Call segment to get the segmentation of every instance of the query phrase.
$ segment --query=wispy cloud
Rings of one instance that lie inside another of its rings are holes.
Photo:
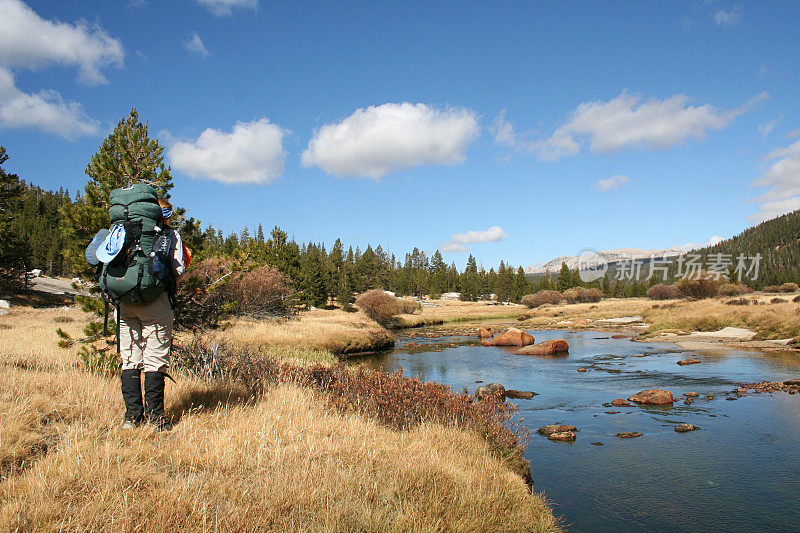
[[[576,155],[587,143],[592,151],[602,153],[612,153],[627,149],[665,150],[692,139],[702,141],[709,131],[722,129],[754,105],[769,98],[768,93],[761,93],[740,107],[728,111],[720,110],[709,104],[697,106],[691,105],[689,96],[679,94],[663,100],[652,98],[645,100],[641,95],[624,92],[609,101],[595,101],[582,103],[569,115],[567,121],[562,125],[547,139],[530,141],[520,139],[514,132],[513,126],[507,122],[502,112],[492,124],[495,141],[517,150],[533,153],[541,160],[552,161]]]
[[[743,7],[739,4],[737,4],[728,9],[723,9],[716,11],[711,15],[716,25],[730,29],[738,25],[741,21],[743,17]]]
[[[469,245],[491,242],[499,242],[509,237],[500,226],[494,226],[484,230],[473,230],[465,233],[453,234],[449,241],[440,246],[440,251],[447,253],[456,253],[465,252],[470,249]]]
[[[204,58],[211,56],[206,46],[200,37],[196,32],[192,32],[187,40],[183,42],[184,48],[191,53],[197,54]]]
[[[601,179],[597,182],[595,186],[598,190],[605,191],[616,189],[620,188],[629,182],[629,178],[624,175],[616,175],[605,179]]]
[[[210,11],[214,16],[232,16],[234,9],[250,9],[255,10],[258,6],[258,0],[197,0],[198,3]]]
[[[753,186],[770,188],[767,192],[753,200],[761,204],[757,212],[749,217],[751,221],[760,222],[800,208],[800,139],[787,147],[776,150],[768,154],[764,159],[772,162],[763,174],[754,182]]]
[[[780,116],[773,120],[762,124],[758,126],[758,131],[761,135],[765,137],[769,135],[775,128],[780,121],[784,115],[780,115]]]
[[[424,165],[454,165],[462,163],[466,157],[465,151],[468,145],[479,136],[480,129],[476,115],[470,110],[462,108],[437,109],[421,103],[388,103],[383,105],[359,109],[339,123],[327,124],[315,132],[301,158],[303,167],[316,166],[333,175],[362,177],[378,179],[390,173]]]
[[[241,184],[248,183],[267,184],[275,180],[283,173],[286,154],[281,141],[288,132],[265,118],[252,122],[238,122],[230,132],[225,132],[211,128],[206,129],[196,140],[189,142],[177,142],[170,147],[167,154],[172,166],[193,178],[203,178],[231,184]]]

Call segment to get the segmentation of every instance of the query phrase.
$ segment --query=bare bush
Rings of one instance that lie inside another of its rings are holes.
[[[737,296],[752,293],[753,289],[743,283],[722,283],[719,288],[718,293],[721,296]]]
[[[784,292],[788,293],[792,293],[798,291],[800,288],[797,283],[792,282],[788,282],[781,285],[781,290]]]
[[[220,291],[229,302],[236,302],[235,314],[257,317],[283,315],[290,304],[293,292],[291,286],[291,279],[271,266],[262,266],[235,276]]]
[[[535,308],[545,304],[555,305],[562,301],[564,298],[560,292],[552,290],[541,290],[536,293],[523,296],[521,304],[531,308]]]
[[[677,286],[674,285],[658,284],[651,287],[647,292],[647,296],[652,299],[657,300],[677,299],[681,295]]]
[[[778,293],[783,292],[781,286],[775,285],[769,285],[771,286],[767,286],[763,287],[762,291],[766,293]]]
[[[698,274],[685,277],[675,284],[680,292],[681,296],[700,299],[716,297],[720,289],[719,288],[723,281],[713,275],[703,272],[699,272]]]
[[[398,308],[400,313],[405,314],[414,314],[418,312],[421,312],[422,308],[421,303],[415,300],[405,299],[398,299]]]
[[[581,287],[574,287],[564,291],[563,296],[568,302],[572,304],[576,303],[597,302],[602,299],[603,293],[598,289],[594,288],[588,289]]]
[[[750,302],[751,301],[745,298],[739,298],[737,299],[732,299],[725,302],[728,305],[749,305]]]
[[[770,301],[771,304],[786,303],[787,301],[786,299],[775,297],[776,298],[772,298]]]
[[[386,326],[391,325],[392,318],[397,315],[403,313],[405,308],[410,306],[402,303],[399,299],[379,289],[373,289],[362,294],[357,297],[355,302],[357,307],[370,317],[380,324]]]

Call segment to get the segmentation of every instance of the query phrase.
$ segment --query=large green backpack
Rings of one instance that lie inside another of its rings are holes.
[[[114,302],[139,303],[148,303],[154,301],[168,286],[168,280],[154,272],[153,263],[155,257],[154,246],[162,232],[160,226],[163,213],[158,203],[157,189],[147,184],[134,184],[113,190],[110,195],[110,207],[109,212],[112,226],[121,225],[125,228],[124,244],[120,252],[108,263],[102,265],[99,278],[99,285],[104,294]]]

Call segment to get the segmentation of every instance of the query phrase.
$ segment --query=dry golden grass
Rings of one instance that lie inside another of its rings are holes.
[[[553,515],[539,496],[529,494],[523,480],[492,454],[483,438],[466,431],[429,424],[402,433],[355,415],[343,415],[323,407],[325,403],[310,390],[288,385],[273,388],[258,402],[247,401],[242,391],[230,386],[209,384],[184,377],[167,387],[167,410],[180,420],[172,432],[159,434],[145,427],[126,432],[119,428],[123,412],[118,380],[84,373],[75,367],[76,351],[56,348],[55,328],[60,325],[77,336],[85,320],[80,312],[35,311],[16,308],[0,322],[0,531],[84,531],[127,530],[152,531],[556,531]],[[69,314],[75,322],[56,322],[54,317]]]
[[[526,312],[527,308],[521,305],[489,305],[485,302],[469,302],[445,300],[435,300],[430,302],[436,307],[423,307],[422,312],[418,314],[399,314],[396,319],[401,327],[418,327],[430,325],[437,325],[445,323],[475,321],[495,319],[516,318]]]
[[[667,332],[715,331],[727,327],[740,327],[755,331],[758,339],[786,339],[800,336],[800,304],[791,302],[773,304],[768,301],[775,295],[755,293],[743,297],[751,301],[758,301],[761,305],[752,304],[743,306],[729,305],[725,303],[729,298],[655,301],[644,298],[609,299],[593,304],[561,305],[534,309],[526,313],[523,325],[530,327],[554,327],[561,321],[570,321],[561,327],[576,328],[597,328],[595,321],[600,319],[639,315],[649,324],[648,334]]]
[[[376,322],[360,312],[349,313],[341,310],[314,310],[301,313],[297,318],[270,320],[235,319],[224,330],[208,334],[211,338],[224,339],[228,344],[258,348],[270,354],[285,358],[302,359],[323,363],[332,361],[331,353],[339,355],[379,350],[392,346],[394,341],[393,336]]]

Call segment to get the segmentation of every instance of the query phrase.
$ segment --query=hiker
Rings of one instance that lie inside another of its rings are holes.
[[[120,354],[122,361],[122,393],[126,409],[123,429],[130,429],[144,421],[154,425],[161,430],[171,430],[171,423],[164,418],[164,392],[172,340],[174,313],[172,302],[178,279],[185,273],[183,246],[178,232],[171,228],[173,212],[172,204],[167,199],[158,199],[161,210],[161,233],[166,236],[168,244],[166,249],[167,287],[150,303],[129,303],[122,300],[118,307],[119,337]],[[141,373],[144,369],[144,398],[141,391]]]
[[[183,274],[191,255],[182,242],[179,233],[172,228],[173,206],[167,199],[159,199],[155,188],[146,184],[134,184],[111,191],[109,214],[112,227],[98,231],[85,253],[87,261],[96,268],[97,281],[106,302],[106,325],[108,321],[109,304],[114,304],[117,327],[117,349],[121,359],[121,389],[126,410],[122,428],[130,429],[146,421],[161,430],[171,430],[171,424],[164,417],[164,388],[172,342],[172,329],[174,318],[174,298],[178,281]],[[144,397],[142,393],[141,376],[144,370]]]

